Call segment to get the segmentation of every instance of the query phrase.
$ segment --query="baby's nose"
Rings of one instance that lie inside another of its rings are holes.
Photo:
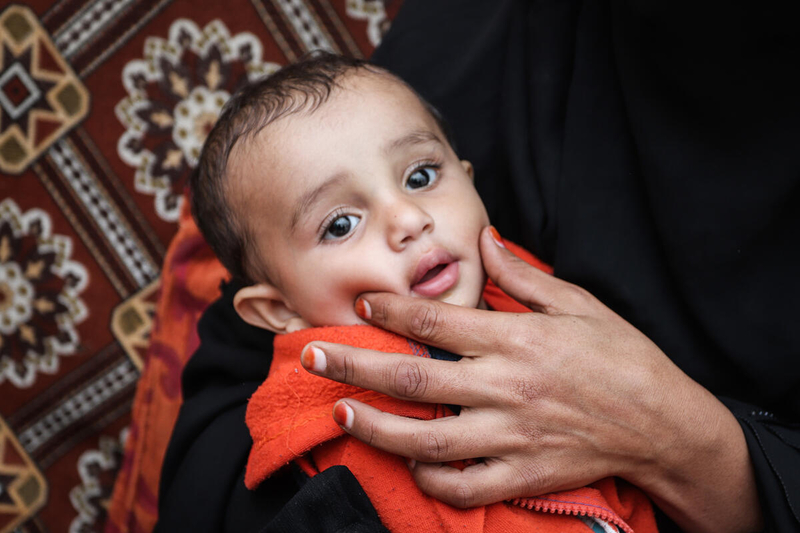
[[[407,245],[426,233],[433,231],[434,225],[434,219],[424,208],[413,201],[408,199],[399,199],[391,204],[387,213],[388,223],[388,235],[390,246],[397,251],[404,249]]]

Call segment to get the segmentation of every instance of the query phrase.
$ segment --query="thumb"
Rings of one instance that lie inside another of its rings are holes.
[[[560,296],[569,284],[534,267],[518,257],[506,248],[496,229],[492,226],[488,226],[482,231],[480,239],[480,249],[484,268],[492,281],[507,294],[535,311],[553,314],[561,313],[565,311],[559,304]]]

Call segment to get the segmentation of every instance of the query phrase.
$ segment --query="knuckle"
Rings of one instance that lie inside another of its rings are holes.
[[[344,353],[341,359],[341,376],[342,382],[350,384],[354,383],[355,373],[355,363],[353,357],[348,353]]]
[[[465,482],[460,482],[453,488],[452,497],[452,502],[453,506],[463,509],[469,508],[474,506],[476,501],[475,491],[473,490],[472,486]]]
[[[420,440],[418,445],[419,447],[418,456],[421,461],[433,463],[440,462],[447,456],[448,448],[448,443],[447,438],[443,433],[432,431],[424,435]]]
[[[519,493],[539,494],[544,490],[551,486],[551,482],[552,475],[538,463],[531,465],[527,468],[517,470],[517,480]]]
[[[503,268],[498,271],[492,276],[494,282],[497,286],[501,288],[511,286],[514,282],[514,276],[509,268]]]
[[[392,316],[392,311],[390,299],[386,298],[382,298],[376,302],[373,302],[372,321],[381,324],[388,324],[390,319]]]
[[[368,446],[374,447],[378,439],[378,427],[374,420],[370,420],[365,429],[366,433],[364,441]]]
[[[507,337],[512,345],[518,350],[523,350],[542,341],[533,331],[527,329],[523,329],[510,332]]]
[[[512,378],[510,389],[516,398],[523,404],[533,404],[541,395],[540,386],[532,380],[524,378]]]
[[[418,363],[414,363],[403,361],[397,365],[394,378],[395,389],[398,395],[405,398],[416,399],[424,397],[427,391],[429,380],[427,372]]]
[[[572,304],[582,308],[592,304],[594,300],[594,298],[590,292],[576,285],[571,284],[565,288],[567,297]]]
[[[521,354],[527,353],[533,347],[542,346],[546,344],[548,340],[548,328],[537,327],[535,322],[528,318],[539,318],[532,315],[529,317],[520,317],[520,324],[517,324],[507,332],[506,337],[515,351]]]
[[[440,325],[441,319],[441,312],[436,306],[429,302],[419,302],[422,304],[415,308],[411,315],[409,323],[409,331],[411,335],[423,341],[431,341],[434,337]]]
[[[513,425],[512,428],[516,434],[515,436],[518,440],[518,444],[522,446],[529,446],[532,444],[540,444],[547,436],[547,435],[538,424],[520,422]]]

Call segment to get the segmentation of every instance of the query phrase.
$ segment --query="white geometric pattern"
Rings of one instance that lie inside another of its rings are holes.
[[[147,124],[138,116],[153,104],[143,85],[151,83],[175,83],[179,93],[183,92],[182,100],[158,116],[161,126],[173,129],[170,143],[175,134],[174,127],[179,111],[192,112],[197,106],[196,102],[197,92],[185,86],[186,80],[167,79],[171,74],[164,69],[180,69],[180,56],[186,49],[190,50],[201,59],[209,59],[212,49],[221,51],[223,64],[241,62],[245,64],[247,78],[252,81],[279,68],[278,64],[262,62],[262,43],[252,34],[244,32],[233,36],[221,20],[213,20],[201,30],[192,20],[178,18],[170,27],[168,39],[149,37],[144,44],[144,60],[135,60],[128,63],[123,70],[123,84],[129,94],[115,108],[117,117],[126,128],[117,145],[119,155],[124,162],[135,168],[134,184],[137,191],[155,196],[155,210],[159,217],[168,221],[177,221],[183,198],[175,200],[170,176],[155,169],[157,160],[156,154],[145,148],[134,150],[130,146],[138,146],[147,134]],[[163,166],[172,169],[181,168],[184,162],[191,167],[196,160],[200,148],[194,142],[185,158],[183,149],[176,146]],[[202,82],[213,94],[211,102],[226,101],[231,94],[218,88],[221,80],[218,69],[216,77],[210,77]],[[205,119],[205,113],[195,113]],[[247,56],[242,56],[243,50],[247,50]],[[190,128],[186,131],[196,131]]]
[[[198,86],[192,90],[188,97],[176,106],[172,136],[175,143],[182,151],[190,166],[194,167],[198,163],[200,151],[205,140],[205,128],[210,128],[215,123],[223,105],[231,95],[224,91],[212,91],[203,86]]]
[[[69,237],[51,234],[52,223],[50,217],[45,211],[35,208],[23,213],[12,199],[8,198],[0,202],[0,226],[6,225],[11,228],[11,238],[16,241],[36,235],[35,250],[28,250],[27,258],[35,257],[25,269],[21,266],[26,257],[12,257],[2,248],[11,245],[6,234],[0,244],[0,290],[4,291],[3,303],[0,307],[0,348],[8,348],[13,340],[23,339],[28,347],[41,343],[41,354],[29,348],[16,363],[7,354],[0,357],[0,385],[7,379],[17,387],[26,388],[34,383],[37,372],[55,374],[59,367],[59,357],[75,353],[79,340],[75,326],[87,317],[87,309],[79,296],[88,284],[88,274],[84,266],[70,259],[72,251],[72,242]],[[41,292],[46,289],[35,280],[46,278],[48,273],[66,281],[58,294],[46,295]],[[60,305],[64,311],[42,321],[57,333],[43,334],[42,324],[35,323],[40,316],[51,316],[53,305]],[[24,282],[17,277],[27,278]]]
[[[33,453],[56,434],[63,429],[99,407],[110,398],[133,383],[138,379],[139,373],[132,363],[126,359],[118,364],[78,391],[19,434],[19,441],[28,453]]]
[[[105,25],[109,24],[123,12],[135,0],[94,0],[82,9],[80,13],[67,24],[61,27],[54,37],[55,43],[67,60],[73,55],[93,37],[97,35]]]
[[[118,440],[102,434],[99,439],[99,449],[90,449],[81,454],[77,464],[81,485],[74,487],[70,492],[70,500],[78,515],[72,522],[69,529],[69,533],[84,533],[88,531],[93,531],[102,511],[99,507],[103,503],[104,491],[108,491],[108,487],[103,487],[100,478],[100,473],[116,470],[128,435],[128,428],[122,430]]]
[[[24,69],[20,63],[16,62],[0,74],[0,87],[3,87],[12,77],[16,77],[24,85],[28,92],[28,96],[19,104],[15,104],[8,99],[4,91],[0,90],[0,103],[12,119],[16,119],[40,98],[41,92],[36,84],[31,78],[28,72]]]
[[[346,14],[354,19],[361,20],[367,19],[367,36],[371,44],[377,48],[383,36],[387,19],[383,1],[377,0],[347,0],[346,7]]]
[[[158,275],[158,266],[143,249],[141,244],[133,237],[133,233],[116,211],[109,204],[97,181],[86,169],[65,140],[61,140],[54,145],[49,154],[93,219],[98,225],[103,236],[108,239],[109,243],[130,273],[139,287],[143,287]]]
[[[284,12],[286,16],[286,20],[291,23],[295,31],[302,41],[306,50],[309,51],[320,49],[335,53],[335,49],[319,26],[316,20],[302,0],[278,0],[278,4]]]

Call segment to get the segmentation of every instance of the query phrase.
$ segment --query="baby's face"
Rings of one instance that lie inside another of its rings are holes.
[[[489,223],[487,213],[473,185],[470,163],[459,161],[434,120],[411,91],[392,79],[372,73],[347,76],[326,103],[312,113],[302,112],[280,119],[263,130],[257,137],[232,153],[232,207],[242,213],[253,235],[259,260],[266,264],[271,283],[280,290],[287,306],[313,326],[362,324],[353,309],[355,299],[363,292],[382,291],[434,299],[474,308],[480,304],[485,278],[478,247],[480,230]]]

